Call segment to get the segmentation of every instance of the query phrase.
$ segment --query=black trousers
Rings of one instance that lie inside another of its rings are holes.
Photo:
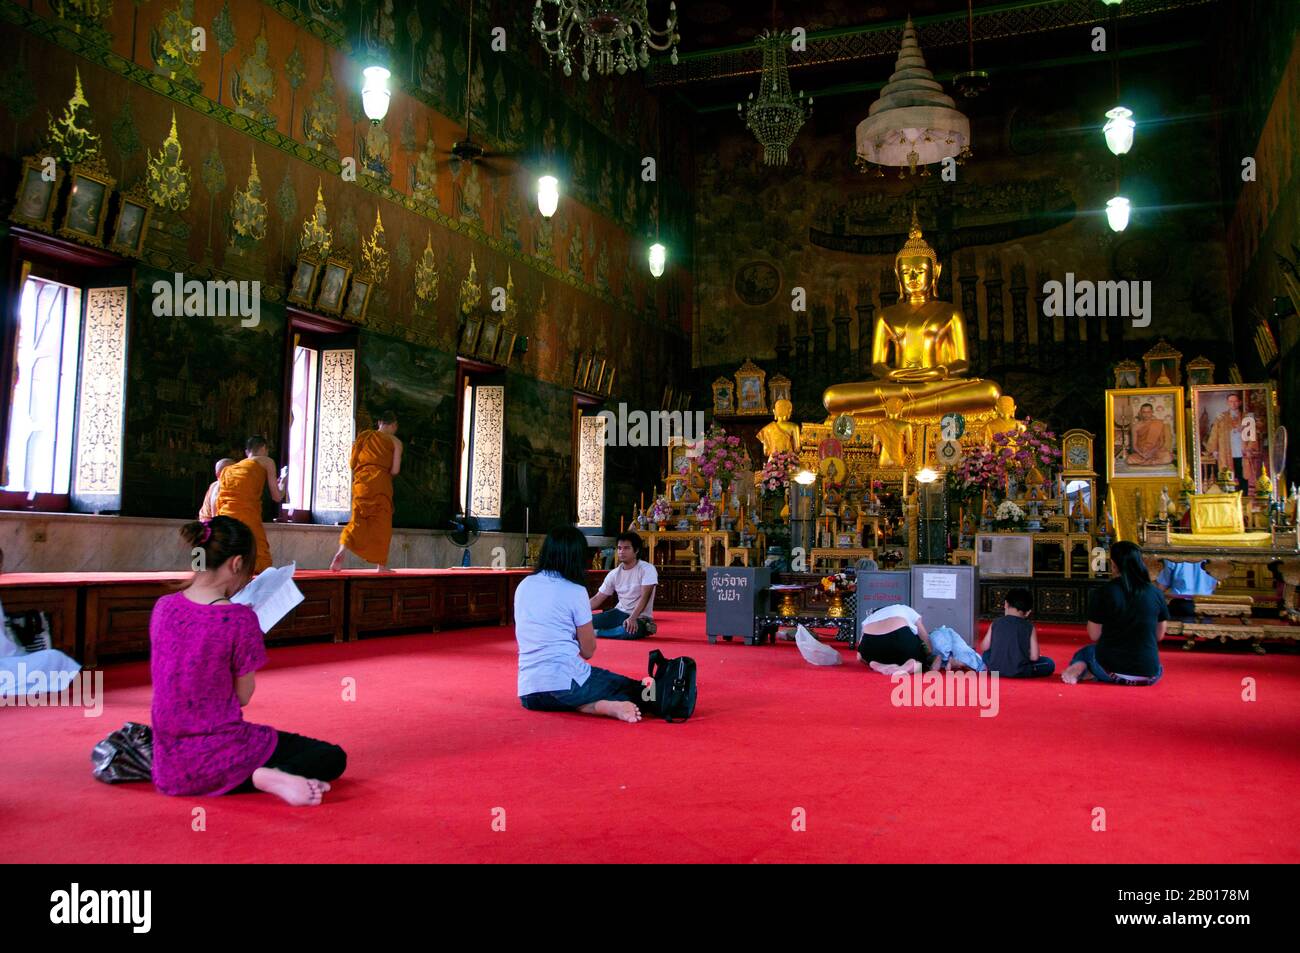
[[[858,653],[864,662],[876,661],[882,664],[903,664],[912,659],[927,664],[929,656],[920,637],[907,626],[903,626],[891,632],[879,635],[862,635],[858,648]]]
[[[339,746],[292,733],[280,731],[274,751],[263,767],[277,769],[289,774],[322,781],[333,781],[344,773],[347,761],[346,752]],[[231,793],[244,793],[256,790],[250,778]]]

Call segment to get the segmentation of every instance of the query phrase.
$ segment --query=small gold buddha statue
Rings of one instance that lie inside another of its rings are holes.
[[[879,462],[880,467],[902,467],[906,465],[906,457],[913,450],[912,427],[900,418],[905,404],[900,397],[892,397],[885,401],[885,418],[872,425],[871,433],[879,440],[881,448]]]
[[[991,412],[1001,392],[996,382],[961,377],[969,366],[964,315],[953,303],[937,300],[936,293],[941,269],[935,251],[924,240],[914,207],[908,239],[895,258],[895,271],[901,300],[881,311],[875,322],[872,344],[872,374],[876,380],[833,385],[824,392],[823,403],[831,418],[846,413],[868,418],[883,418],[887,401],[895,397],[904,401],[903,415],[907,420],[936,419],[951,411],[970,415]]]
[[[1021,421],[1015,418],[1016,405],[1014,399],[1008,395],[1001,395],[996,402],[996,409],[999,416],[989,421],[987,425],[986,436],[990,443],[995,435],[1004,433],[1010,436],[1026,431],[1026,425]]]
[[[770,458],[777,451],[799,452],[801,442],[800,425],[789,423],[789,417],[792,411],[792,405],[789,400],[781,399],[776,401],[773,409],[775,420],[758,431],[757,436],[762,444],[766,458]]]

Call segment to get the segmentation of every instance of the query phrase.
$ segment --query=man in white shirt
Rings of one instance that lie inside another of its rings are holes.
[[[593,612],[610,596],[617,594],[617,606],[593,616],[596,637],[623,639],[642,638],[656,631],[653,615],[654,592],[657,585],[657,571],[653,565],[638,558],[642,543],[638,533],[626,532],[618,535],[616,554],[619,565],[609,572],[596,594],[591,598],[590,605]]]

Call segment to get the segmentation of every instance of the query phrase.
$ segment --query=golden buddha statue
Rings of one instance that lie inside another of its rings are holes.
[[[996,402],[996,409],[999,416],[987,422],[986,437],[990,442],[995,435],[1002,434],[1012,436],[1026,431],[1026,425],[1021,421],[1015,418],[1016,407],[1014,399],[1007,395],[1001,395]]]
[[[880,451],[879,466],[884,467],[905,467],[907,455],[912,451],[913,438],[912,427],[901,419],[904,403],[900,397],[890,397],[884,403],[885,419],[872,425],[871,432],[880,442]]]
[[[872,373],[876,380],[833,385],[824,392],[823,403],[830,417],[845,413],[868,418],[885,418],[885,403],[895,396],[904,402],[903,416],[908,420],[936,419],[949,412],[976,414],[991,412],[1001,391],[995,382],[961,377],[969,365],[964,318],[959,308],[935,298],[941,268],[934,250],[924,241],[914,207],[909,239],[894,259],[900,297],[899,302],[883,309],[876,319],[872,344]]]
[[[758,431],[757,436],[762,444],[766,458],[770,458],[777,451],[799,452],[801,443],[801,428],[796,424],[789,423],[789,417],[792,411],[792,403],[788,400],[782,399],[775,402],[774,409],[775,420]]]

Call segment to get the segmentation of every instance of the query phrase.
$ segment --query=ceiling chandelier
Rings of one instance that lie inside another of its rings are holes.
[[[677,64],[677,16],[675,0],[670,3],[667,23],[662,30],[650,26],[646,0],[536,0],[532,24],[550,58],[561,60],[565,76],[571,76],[581,43],[582,78],[588,81],[593,61],[597,73],[603,75],[615,72],[621,75],[649,64],[649,50],[660,52],[671,49],[671,63]],[[547,27],[547,18],[543,10],[543,5],[557,7],[554,27]]]
[[[915,173],[920,165],[923,176],[929,173],[924,167],[951,158],[962,160],[969,157],[970,132],[968,119],[956,107],[953,99],[947,96],[926,65],[917,41],[914,25],[910,16],[905,25],[902,44],[894,72],[856,131],[857,168],[864,172],[868,164],[901,168],[900,177]]]
[[[765,31],[754,42],[763,49],[763,66],[759,92],[757,98],[751,93],[746,102],[737,105],[738,112],[763,147],[764,161],[767,165],[785,165],[788,161],[789,148],[812,109],[812,96],[804,104],[802,92],[796,96],[791,91],[787,58],[791,34],[773,31]]]

